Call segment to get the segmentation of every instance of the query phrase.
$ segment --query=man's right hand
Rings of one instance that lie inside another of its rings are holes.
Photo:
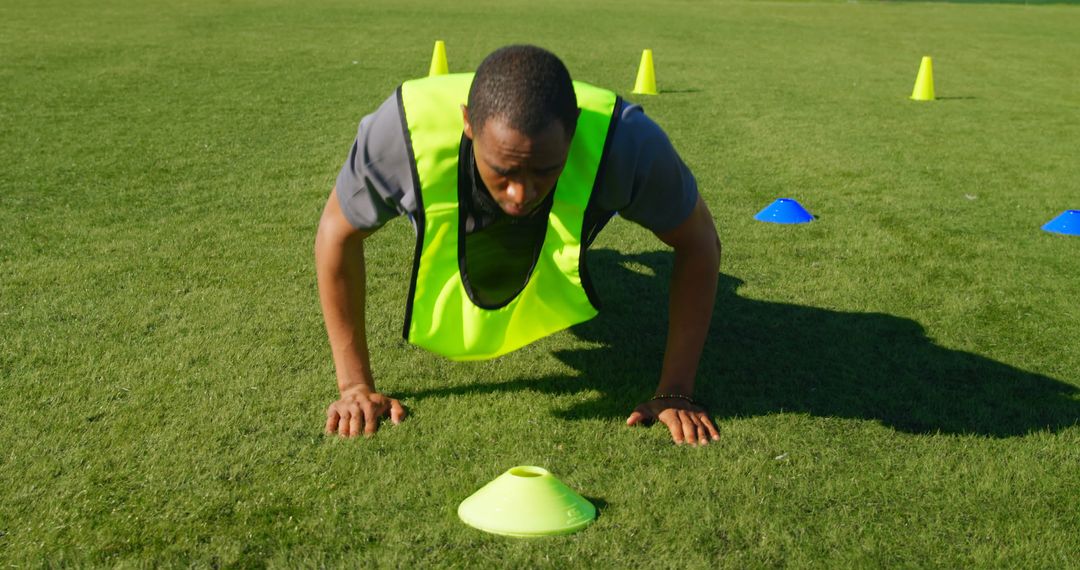
[[[406,416],[405,410],[399,401],[361,387],[344,390],[340,398],[327,408],[326,434],[338,433],[341,437],[353,437],[361,433],[361,426],[365,436],[373,436],[378,428],[380,418],[389,415],[393,424],[398,425]]]

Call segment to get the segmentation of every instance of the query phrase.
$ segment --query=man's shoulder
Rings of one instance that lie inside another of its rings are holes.
[[[337,179],[337,186],[342,209],[350,223],[360,229],[376,229],[395,216],[414,213],[417,207],[413,185],[411,163],[402,126],[401,114],[396,93],[383,101],[375,111],[363,117],[359,124],[353,146]]]
[[[402,127],[401,114],[397,91],[388,96],[373,112],[363,117],[360,123],[360,132],[364,131],[366,126],[369,132],[377,134],[381,134],[386,131],[396,131],[395,134],[400,132]]]
[[[647,115],[643,107],[639,104],[624,100],[620,100],[620,105],[615,111],[617,117],[615,130],[612,134],[616,141],[629,143],[617,146],[623,147],[637,148],[641,146],[646,146],[657,138],[667,139],[667,134],[652,118]]]
[[[666,231],[676,226],[685,219],[697,199],[697,188],[695,179],[675,149],[664,130],[646,114],[642,106],[631,102],[623,101],[617,110],[614,130],[610,136],[608,152],[595,204],[600,210],[617,211],[623,217],[656,232]]]

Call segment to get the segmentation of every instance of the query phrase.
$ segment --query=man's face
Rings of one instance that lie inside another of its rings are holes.
[[[512,216],[525,216],[532,212],[551,192],[564,168],[570,147],[571,138],[560,121],[554,121],[536,136],[530,137],[508,126],[504,120],[497,118],[489,119],[476,136],[468,121],[467,111],[463,108],[465,123],[465,135],[473,141],[473,150],[478,171],[483,183],[503,211]]]

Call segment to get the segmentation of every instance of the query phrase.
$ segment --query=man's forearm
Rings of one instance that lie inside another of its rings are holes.
[[[357,388],[364,390],[375,391],[374,380],[371,370],[365,327],[366,279],[362,236],[353,236],[347,239],[338,239],[333,232],[320,226],[315,249],[319,296],[336,370],[337,383],[340,391]]]
[[[720,255],[719,241],[691,247],[677,248],[671,282],[669,302],[669,326],[660,384],[657,389],[657,394],[678,394],[690,396],[693,392],[696,373],[710,324],[715,301]]]
[[[695,377],[711,320],[719,274],[721,248],[712,217],[705,202],[699,197],[694,209],[688,218],[675,229],[657,236],[674,249],[675,261],[670,287],[669,310],[669,326],[660,384],[656,394],[676,394],[688,396],[693,393]]]

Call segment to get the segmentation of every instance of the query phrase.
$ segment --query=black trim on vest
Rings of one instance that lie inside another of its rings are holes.
[[[468,277],[466,257],[466,222],[469,210],[464,204],[471,203],[475,185],[483,185],[483,181],[474,180],[472,169],[474,164],[468,153],[472,153],[472,141],[463,134],[459,146],[458,169],[458,242],[457,253],[460,277],[470,301],[477,307],[487,310],[496,310],[506,306],[519,297],[521,293],[531,280],[540,257],[543,253],[543,245],[546,239],[550,213],[553,205],[557,184],[539,206],[535,214],[543,214],[545,222],[544,238],[534,251],[532,263],[520,288],[499,304],[483,304]]]
[[[599,312],[602,305],[599,296],[594,287],[588,270],[587,257],[587,250],[597,235],[612,217],[610,213],[600,220],[599,210],[595,202],[598,196],[608,155],[613,139],[613,134],[622,111],[621,106],[623,101],[621,97],[617,96],[612,112],[594,184],[583,220],[579,257],[579,273],[583,288],[591,305]]]
[[[413,219],[416,235],[416,243],[410,284],[407,298],[404,321],[403,338],[408,342],[415,294],[424,239],[425,217],[419,176],[416,164],[416,160],[406,117],[402,94],[402,88],[400,85],[395,92],[409,161],[410,170],[414,186],[414,193],[416,204],[416,212]]]

